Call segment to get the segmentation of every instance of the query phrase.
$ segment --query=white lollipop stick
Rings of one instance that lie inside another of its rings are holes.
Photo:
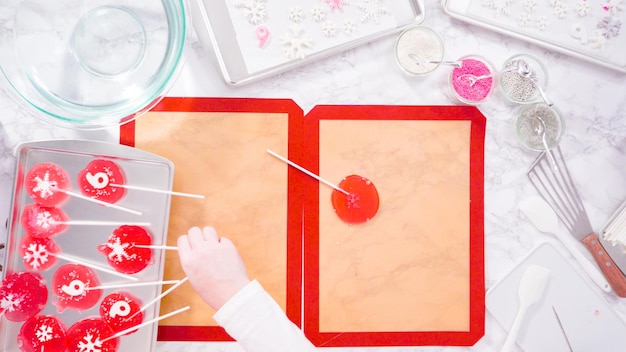
[[[158,245],[139,245],[135,244],[134,247],[141,248],[159,249],[166,250],[178,250],[178,247],[174,246]]]
[[[57,190],[64,193],[69,195],[75,197],[92,202],[119,210],[131,213],[137,215],[141,215],[143,214],[139,211],[138,211],[120,206],[93,198],[89,197],[70,191],[59,188],[54,188]]]
[[[113,183],[109,185],[111,186],[128,189],[135,190],[146,191],[150,192],[166,194],[171,194],[171,195],[188,197],[192,198],[205,199],[204,195],[200,195],[181,192],[169,191],[143,187],[137,186],[118,184],[113,184]]]
[[[150,226],[151,222],[129,222],[109,221],[87,220],[70,220],[68,221],[51,221],[52,224],[76,225],[97,226],[116,226],[127,225],[146,226]]]
[[[167,290],[162,293],[158,296],[141,307],[139,311],[133,315],[133,316],[143,311],[153,304],[158,301],[171,292],[177,288],[188,280],[188,277],[184,277],[184,278],[180,280],[174,285]]]
[[[172,316],[183,312],[190,309],[190,305],[156,318],[142,323],[129,328],[119,332],[102,340],[101,339],[101,344],[107,341],[124,335],[128,333],[136,330],[142,327],[159,321],[168,318]]]
[[[181,280],[166,280],[164,281],[143,282],[131,283],[119,284],[103,285],[84,288],[86,290],[107,289],[115,288],[113,289],[119,288],[134,287],[149,286],[163,284],[176,284]]]
[[[134,277],[112,270],[105,268],[99,266],[79,259],[61,254],[55,254],[49,253],[55,256],[60,259],[65,260],[77,264],[83,265],[87,267],[107,273],[113,275],[125,278],[125,279],[133,281],[138,281],[138,279]]]
[[[331,187],[338,191],[339,191],[347,195],[351,195],[349,193],[336,185],[322,178],[308,170],[297,164],[277,154],[269,149],[265,150],[271,155],[286,163],[304,173]]]

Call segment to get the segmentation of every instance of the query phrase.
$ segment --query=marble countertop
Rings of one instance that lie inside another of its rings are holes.
[[[545,64],[549,73],[548,94],[562,112],[566,121],[566,130],[561,146],[573,178],[576,182],[593,228],[598,231],[626,198],[626,75],[515,39],[454,20],[445,14],[437,0],[425,0],[426,16],[423,24],[437,31],[445,42],[447,60],[471,54],[481,54],[500,67],[508,57],[521,53],[532,54]],[[417,78],[404,75],[393,60],[394,35],[264,80],[234,88],[225,84],[209,53],[194,36],[187,52],[185,67],[167,96],[291,98],[306,111],[319,104],[373,104],[456,105],[446,89],[447,68],[443,67],[426,77]],[[550,240],[551,236],[539,232],[519,210],[520,202],[536,194],[526,175],[537,153],[524,148],[517,139],[514,123],[520,107],[509,104],[498,94],[478,107],[487,119],[485,151],[485,220],[486,288],[490,288],[506,275],[518,261],[544,240]],[[0,218],[3,222],[8,216],[10,195],[13,179],[16,146],[22,142],[58,138],[84,138],[116,142],[119,134],[115,129],[92,131],[76,131],[43,124],[2,91],[0,98]],[[422,347],[354,348],[337,349],[345,351],[403,351],[493,351],[499,349],[507,334],[488,313],[485,336],[473,347]],[[169,343],[158,343],[158,352],[192,351],[242,351],[232,343]],[[626,300],[595,289],[622,318],[626,320]],[[0,232],[0,240],[6,235],[4,227]]]

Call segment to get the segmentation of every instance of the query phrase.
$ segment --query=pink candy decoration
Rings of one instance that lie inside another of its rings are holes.
[[[462,67],[453,69],[451,76],[451,83],[454,90],[462,100],[464,100],[470,103],[477,103],[486,99],[490,94],[493,88],[493,78],[491,77],[478,80],[472,85],[471,80],[466,77],[460,77],[463,75],[472,75],[477,77],[490,74],[491,70],[486,63],[475,58],[466,58],[461,60],[462,64]]]
[[[263,25],[261,25],[257,27],[255,32],[258,40],[258,47],[260,48],[264,47],[269,39],[270,35],[270,32],[268,27]]]

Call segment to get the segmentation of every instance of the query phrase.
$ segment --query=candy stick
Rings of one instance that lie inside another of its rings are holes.
[[[68,221],[51,221],[51,224],[77,225],[96,226],[109,226],[107,225],[114,226],[128,225],[145,226],[150,226],[151,222],[125,222],[115,221],[81,220],[70,220]]]
[[[138,211],[131,209],[123,207],[110,203],[105,202],[100,200],[85,196],[82,195],[77,193],[59,188],[54,188],[61,192],[65,193],[71,196],[96,203],[105,206],[113,208],[119,210],[131,213],[137,215],[142,215],[142,213]]]
[[[341,192],[347,195],[351,195],[349,193],[336,185],[322,178],[308,170],[297,164],[283,157],[268,149],[265,151],[271,155],[286,163],[304,173],[331,187],[336,190]]]
[[[56,254],[50,253],[50,255],[53,255],[60,259],[64,260],[89,267],[107,273],[121,277],[133,281],[138,281],[138,279],[134,277],[112,270],[110,270],[88,262],[72,257],[61,254]]]
[[[128,333],[136,330],[142,327],[159,321],[168,318],[172,316],[183,312],[190,309],[190,305],[177,310],[151,320],[142,323],[129,328],[119,332],[102,340],[101,339],[101,344],[107,341],[124,335]]]
[[[146,191],[150,192],[166,194],[171,194],[171,195],[188,197],[192,198],[205,199],[204,195],[191,194],[189,193],[171,191],[148,188],[137,186],[121,184],[115,184],[111,183],[110,186],[129,189],[134,190]]]
[[[178,247],[174,246],[156,245],[139,245],[135,244],[134,247],[141,248],[157,249],[170,250],[178,250]]]
[[[141,307],[140,309],[135,315],[143,311],[153,304],[158,301],[171,292],[184,283],[188,280],[188,277],[184,277],[184,278],[180,280],[174,285],[167,290],[162,293],[158,296]]]
[[[117,284],[103,285],[84,288],[87,290],[106,289],[115,288],[138,287],[144,286],[148,286],[162,284],[175,284],[180,282],[180,280],[167,280],[163,281],[143,282],[131,283]]]

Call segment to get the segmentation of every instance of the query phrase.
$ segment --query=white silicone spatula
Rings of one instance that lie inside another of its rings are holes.
[[[557,235],[559,231],[559,226],[558,219],[554,210],[550,207],[548,203],[538,196],[532,196],[520,202],[520,209],[540,232],[549,233],[555,235],[582,267],[590,277],[600,288],[606,292],[611,292],[612,288],[595,263],[586,258],[581,251],[576,248],[571,237],[564,238]]]
[[[534,304],[540,300],[550,277],[550,270],[537,265],[530,265],[523,274],[518,287],[519,308],[516,315],[508,336],[502,348],[501,352],[509,352],[513,351],[513,347],[517,338],[521,325],[528,309]]]

